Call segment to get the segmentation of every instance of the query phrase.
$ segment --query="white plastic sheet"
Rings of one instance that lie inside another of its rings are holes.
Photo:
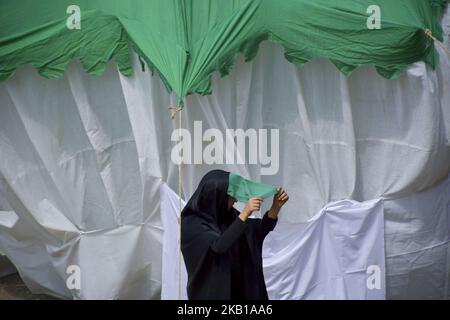
[[[159,185],[161,181],[158,163],[140,153],[150,151],[136,148],[140,135],[135,134],[128,118],[128,111],[118,73],[113,67],[101,79],[86,76],[80,67],[73,65],[67,76],[61,81],[44,80],[33,71],[27,70],[10,83],[2,84],[1,89],[0,184],[4,201],[1,205],[12,209],[20,219],[12,230],[1,230],[0,246],[16,266],[25,282],[34,292],[51,294],[67,298],[96,299],[159,298],[161,287],[162,227],[159,205]],[[81,275],[81,290],[69,290],[66,285],[71,265],[79,267]],[[146,137],[142,137],[142,146],[148,142]],[[104,95],[108,90],[117,94]],[[144,125],[149,124],[143,116]]]
[[[450,176],[435,187],[420,193],[397,199],[385,199],[385,231],[387,278],[387,297],[394,299],[450,299]]]
[[[268,236],[265,241],[263,252],[265,278],[270,299],[281,300],[354,299],[385,299],[385,266],[383,203],[381,199],[361,203],[354,201],[344,200],[331,203],[321,210],[305,224],[280,223]]]
[[[160,186],[161,200],[161,209],[163,213],[163,220],[164,231],[163,246],[162,271],[162,286],[161,299],[170,300],[183,299],[187,299],[187,292],[186,288],[187,280],[187,272],[185,267],[184,260],[179,248],[180,233],[178,220],[179,216],[179,196],[164,183]],[[184,206],[186,202],[182,201],[182,206]]]

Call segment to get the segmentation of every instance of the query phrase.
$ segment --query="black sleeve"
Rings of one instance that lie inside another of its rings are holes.
[[[215,252],[221,254],[225,253],[238,238],[243,234],[246,227],[246,222],[242,221],[239,217],[237,217],[233,222],[217,240],[211,245],[211,249]]]
[[[266,212],[262,219],[261,225],[262,227],[262,238],[264,239],[270,231],[272,231],[275,227],[277,223],[278,219],[279,218],[273,219],[268,216],[268,212]]]

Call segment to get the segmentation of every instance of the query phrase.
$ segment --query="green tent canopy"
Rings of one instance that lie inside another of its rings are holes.
[[[439,21],[448,0],[195,0],[15,0],[0,0],[0,80],[5,80],[13,75],[17,67],[31,63],[44,77],[57,78],[63,75],[66,65],[73,59],[79,59],[87,73],[95,75],[102,73],[108,60],[114,59],[123,75],[132,75],[130,51],[135,50],[152,70],[157,71],[169,90],[175,91],[182,103],[184,97],[192,93],[207,94],[211,92],[211,74],[218,70],[223,75],[228,74],[239,52],[243,53],[248,61],[256,56],[259,44],[265,40],[284,46],[286,59],[300,65],[314,58],[328,58],[345,74],[362,65],[373,65],[381,75],[387,78],[397,77],[408,65],[417,61],[424,61],[435,67],[438,59],[431,39],[424,33],[428,28],[436,38],[443,39]],[[68,10],[70,5],[78,5],[81,14],[80,29],[71,29],[66,26],[74,11]],[[379,29],[368,28],[372,5],[378,6],[381,20]]]

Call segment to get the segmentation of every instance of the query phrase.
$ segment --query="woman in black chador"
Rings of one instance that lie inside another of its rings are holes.
[[[267,300],[268,297],[264,279],[262,263],[262,247],[264,239],[269,232],[273,230],[276,224],[279,211],[288,200],[288,196],[284,190],[280,188],[274,197],[272,206],[262,219],[248,219],[253,212],[260,210],[263,199],[259,198],[250,198],[242,212],[238,212],[233,205],[237,200],[227,194],[229,179],[229,172],[214,170],[204,176],[194,194],[189,201],[182,212],[182,224],[181,247],[188,274],[187,292],[189,299],[218,299],[223,300],[232,299]]]

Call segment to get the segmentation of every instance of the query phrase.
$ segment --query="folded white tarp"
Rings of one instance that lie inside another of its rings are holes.
[[[385,199],[385,231],[387,278],[387,296],[392,299],[450,299],[450,175],[449,177],[435,187],[422,192],[404,197],[391,199]]]
[[[299,224],[279,223],[265,240],[263,253],[265,278],[270,299],[282,300],[301,299],[385,299],[384,221],[383,216],[383,200],[374,200],[361,203],[348,200],[343,200],[328,204],[305,224]]]
[[[373,200],[361,203],[350,200],[343,200],[328,204],[305,224],[293,224],[280,221],[264,242],[264,270],[267,289],[271,299],[384,299],[385,297],[393,299],[450,299],[450,175],[443,182],[428,190],[405,197]],[[162,206],[167,217],[164,221],[165,236],[164,241],[162,292],[164,299],[178,299],[178,226],[177,222],[178,208],[178,195],[162,184]],[[182,264],[182,297],[186,297],[185,289],[186,279],[184,264]]]
[[[180,233],[178,216],[179,218],[179,196],[164,183],[162,183],[160,188],[161,200],[161,209],[163,213],[163,225],[164,229],[163,246],[162,275],[162,286],[161,299],[169,300],[182,299],[187,299],[186,285],[187,283],[187,274],[183,258],[180,251],[179,245]],[[183,200],[182,204],[184,207],[185,203]]]

